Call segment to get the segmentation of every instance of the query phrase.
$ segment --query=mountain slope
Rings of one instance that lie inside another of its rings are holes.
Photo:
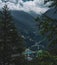
[[[57,8],[52,8],[46,12],[45,15],[55,20],[57,20]]]
[[[36,23],[33,17],[27,13],[23,11],[17,11],[13,10],[15,11],[11,11],[14,21],[15,19],[15,23],[17,26],[18,27],[22,26],[21,27],[23,26],[23,29],[30,30],[28,31],[36,30],[36,26],[35,28],[36,24]]]
[[[27,13],[23,11],[11,11],[15,25],[16,25],[18,33],[19,32],[21,32],[22,36],[26,42],[26,46],[29,47],[32,45],[33,45],[38,41],[40,40],[40,35],[38,35],[38,30],[36,26],[36,22],[32,16]]]

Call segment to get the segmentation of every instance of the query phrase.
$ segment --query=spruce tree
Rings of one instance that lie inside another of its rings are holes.
[[[15,64],[17,64],[15,62],[17,58],[15,58],[17,55],[20,61],[19,55],[21,58],[20,54],[21,56],[21,54],[24,50],[23,43],[23,38],[22,40],[21,35],[18,35],[16,28],[13,22],[13,19],[9,10],[7,6],[8,5],[5,5],[2,10],[3,11],[0,11],[1,16],[0,17],[0,64],[3,65],[1,64],[6,65],[10,65],[10,63]],[[20,63],[19,60],[18,63]]]
[[[44,37],[45,38],[48,40],[48,49],[47,49],[51,54],[56,55],[57,55],[57,21],[50,18],[44,15],[44,19],[40,20],[40,22],[38,22],[39,26],[38,24],[39,28],[39,31]]]

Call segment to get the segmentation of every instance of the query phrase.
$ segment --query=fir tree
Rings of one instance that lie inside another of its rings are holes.
[[[42,20],[40,20],[39,24],[38,22],[39,26],[38,24],[40,32],[44,37],[45,38],[49,39],[48,40],[48,50],[51,54],[56,55],[57,55],[57,21],[50,18],[44,15],[44,19]]]
[[[23,43],[23,39],[22,41],[21,35],[18,35],[15,25],[13,24],[13,20],[10,12],[7,6],[8,5],[5,5],[0,13],[1,14],[0,19],[0,64],[3,65],[1,64],[6,65],[6,64],[9,65],[10,63],[15,64],[17,63],[15,63],[16,59],[15,57],[18,56],[18,57],[20,61],[20,58],[19,57],[24,50]],[[20,63],[19,61],[17,62]]]

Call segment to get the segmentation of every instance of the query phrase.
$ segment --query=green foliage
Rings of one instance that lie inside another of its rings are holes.
[[[32,61],[34,63],[31,65],[57,65],[57,56],[54,56],[52,55],[47,51],[42,50],[41,52],[41,50],[37,52],[38,56]]]
[[[25,65],[57,65],[57,56],[51,55],[48,51],[40,50],[38,51],[37,52],[37,57],[35,58],[31,61],[26,61],[25,59]]]
[[[24,41],[21,36],[21,34],[18,35],[17,30],[13,22],[13,20],[10,12],[7,6],[8,5],[5,5],[2,10],[1,12],[0,10],[0,15],[1,13],[0,18],[0,64],[2,65],[3,63],[3,65],[7,64],[8,65],[12,64],[16,65],[16,63],[19,64],[22,64],[24,62],[21,63],[21,59],[23,61],[22,52],[23,52],[25,48],[24,45]],[[17,60],[19,61],[16,61]],[[1,62],[2,62],[2,63],[1,64]]]
[[[57,55],[57,21],[50,18],[44,15],[44,19],[43,19],[39,21],[38,20],[39,27],[39,31],[43,36],[47,38],[49,42],[48,45],[48,51],[53,54],[56,55]]]
[[[38,25],[39,31],[41,34],[42,35],[47,38],[49,42],[48,43],[48,47],[47,51],[42,51],[40,54],[38,50],[38,57],[34,60],[37,60],[34,62],[38,64],[35,65],[57,65],[57,20],[54,20],[44,15],[43,19],[39,18],[36,19],[37,22],[38,20]],[[54,15],[56,13],[57,9],[57,0],[52,0],[50,1],[54,1],[51,6],[51,7],[55,6],[55,10]],[[48,0],[45,2],[49,1],[51,0]],[[40,20],[39,21],[39,19],[40,19]]]

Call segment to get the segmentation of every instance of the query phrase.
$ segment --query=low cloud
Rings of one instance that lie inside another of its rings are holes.
[[[46,4],[44,4],[44,0],[38,0],[28,1],[24,2],[23,0],[8,0],[7,4],[9,8],[9,9],[14,10],[22,10],[29,13],[33,15],[33,14],[37,14],[40,15],[46,12],[49,8],[48,6],[53,2],[49,2]],[[0,0],[0,8],[4,6],[5,3]],[[18,1],[18,2],[17,3],[17,1]],[[34,13],[31,13],[32,12]]]

